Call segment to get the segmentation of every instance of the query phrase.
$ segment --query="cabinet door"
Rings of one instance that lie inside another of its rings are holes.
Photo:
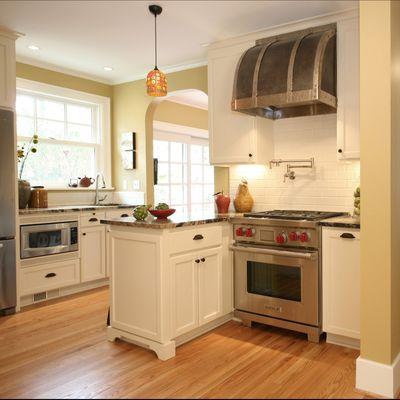
[[[337,95],[338,99],[337,118],[337,135],[338,159],[355,159],[360,158],[359,108],[359,29],[358,18],[338,22],[337,27],[337,63],[338,67],[337,76]]]
[[[105,259],[106,255],[105,250],[105,226],[96,226],[92,227],[82,228],[81,242],[80,246],[81,250],[81,281],[84,282],[104,278],[105,276]]]
[[[221,164],[244,163],[254,162],[255,121],[255,117],[250,116],[237,112],[231,110],[232,93],[236,66],[241,56],[245,50],[252,46],[252,43],[246,43],[239,46],[236,46],[216,51],[209,57],[208,69],[209,91],[209,116],[210,150],[210,160],[211,164]]]
[[[198,264],[199,276],[199,325],[202,325],[222,316],[222,293],[223,289],[222,282],[222,247],[218,247],[210,250],[202,251],[200,255],[200,263]]]
[[[15,40],[3,35],[0,31],[0,107],[15,109],[16,78],[15,63]]]
[[[171,282],[171,304],[172,310],[171,314],[172,318],[172,337],[176,337],[190,331],[198,326],[198,263],[199,259],[193,252],[185,255],[171,258],[170,263],[172,277]]]
[[[323,228],[323,245],[322,249],[323,255],[322,274],[323,272],[323,331],[352,338],[359,339],[360,335],[360,235],[359,230],[336,228]]]

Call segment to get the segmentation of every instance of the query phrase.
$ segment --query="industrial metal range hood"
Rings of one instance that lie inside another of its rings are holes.
[[[233,92],[232,110],[273,119],[332,113],[336,112],[337,103],[336,94],[336,24],[332,24],[258,40],[255,46],[247,50],[239,60],[236,70]]]

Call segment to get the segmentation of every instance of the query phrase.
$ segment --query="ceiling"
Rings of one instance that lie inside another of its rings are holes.
[[[0,2],[0,25],[25,34],[17,43],[17,58],[21,61],[109,83],[118,83],[142,78],[153,67],[154,49],[154,19],[147,8],[153,1],[4,1]],[[161,1],[155,2],[163,7],[163,12],[158,19],[159,45],[159,68],[167,72],[205,64],[206,60],[206,45],[212,42],[232,37],[288,22],[356,7],[359,1],[323,1]],[[29,50],[28,45],[40,46],[40,51]],[[114,71],[104,71],[103,66],[111,66]]]
[[[181,91],[171,93],[166,100],[181,104],[197,108],[204,110],[208,110],[208,95],[199,90],[190,89],[186,90],[179,90]]]

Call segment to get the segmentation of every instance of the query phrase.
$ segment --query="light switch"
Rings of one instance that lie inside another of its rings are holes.
[[[140,188],[140,180],[133,180],[133,190],[139,190]]]

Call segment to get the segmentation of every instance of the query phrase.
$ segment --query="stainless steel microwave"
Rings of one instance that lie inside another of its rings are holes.
[[[68,252],[78,251],[79,247],[78,238],[78,221],[46,224],[41,224],[25,225],[21,226],[21,259],[31,258],[41,256],[51,255]]]

